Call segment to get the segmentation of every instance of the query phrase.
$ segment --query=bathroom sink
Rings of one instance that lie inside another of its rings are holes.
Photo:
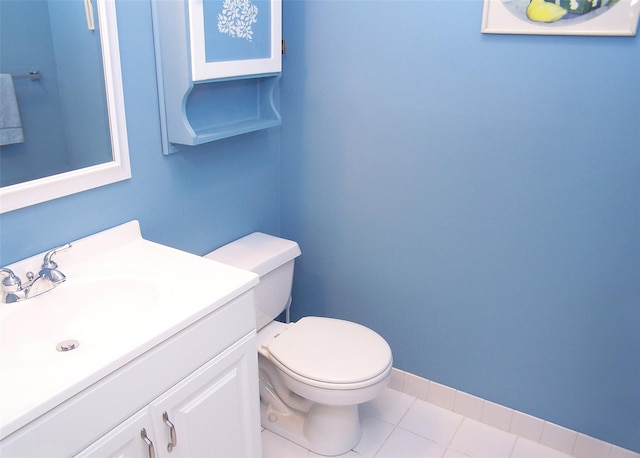
[[[23,301],[0,305],[0,430],[2,438],[73,396],[228,302],[258,284],[258,275],[143,239],[137,221],[133,221],[72,243],[72,248],[56,255],[57,268],[66,276],[66,280],[53,289]],[[27,272],[38,272],[43,258],[40,254],[7,267],[23,278]]]
[[[0,339],[1,343],[0,366],[10,374],[12,366],[19,369],[27,362],[31,364],[50,362],[54,364],[67,356],[59,355],[58,344],[71,340],[77,342],[75,350],[81,348],[83,353],[102,346],[117,346],[145,322],[146,318],[153,315],[155,309],[163,306],[161,285],[154,284],[148,279],[131,276],[113,276],[92,278],[91,273],[88,278],[70,279],[51,291],[22,303],[4,306],[0,313]]]

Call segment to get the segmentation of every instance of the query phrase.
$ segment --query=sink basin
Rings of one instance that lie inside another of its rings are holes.
[[[20,302],[0,306],[0,440],[111,373],[251,288],[258,283],[257,275],[143,239],[137,220],[71,243],[72,248],[56,255],[56,263],[68,279],[55,288],[40,295]],[[38,271],[42,262],[42,253],[9,266],[19,276]],[[77,341],[80,345],[68,351],[58,351],[57,344],[69,340]]]
[[[161,285],[155,285],[147,279],[142,278],[113,276],[105,278],[69,280],[49,292],[24,302],[8,305],[0,313],[0,338],[2,351],[0,355],[0,367],[7,371],[4,375],[10,376],[12,368],[20,370],[26,364],[57,362],[68,355],[60,355],[56,347],[60,342],[71,339],[79,342],[83,353],[100,346],[115,346],[123,340],[122,336],[135,332],[162,303]]]

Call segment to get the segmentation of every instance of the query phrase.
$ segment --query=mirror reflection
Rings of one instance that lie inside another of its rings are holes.
[[[107,107],[99,22],[95,6],[83,0],[1,0],[0,5],[0,186],[4,187],[113,161]]]

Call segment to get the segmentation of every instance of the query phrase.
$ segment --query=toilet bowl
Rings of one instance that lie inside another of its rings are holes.
[[[321,317],[303,317],[295,323],[285,323],[274,320],[280,313],[289,307],[293,273],[294,259],[301,254],[298,243],[260,233],[254,233],[207,254],[207,258],[258,273],[261,281],[254,289],[258,335],[258,355],[262,426],[320,455],[341,455],[356,446],[361,436],[361,425],[358,412],[358,405],[376,398],[387,386],[392,371],[392,352],[386,341],[374,331],[359,324],[343,320]]]

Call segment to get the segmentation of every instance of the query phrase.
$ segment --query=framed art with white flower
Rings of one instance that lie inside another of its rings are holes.
[[[192,81],[202,81],[237,77],[274,74],[281,72],[281,39],[282,5],[281,0],[188,0],[188,9]]]
[[[636,35],[640,13],[640,0],[484,0],[482,28],[482,33],[513,34],[570,35],[632,36]]]

